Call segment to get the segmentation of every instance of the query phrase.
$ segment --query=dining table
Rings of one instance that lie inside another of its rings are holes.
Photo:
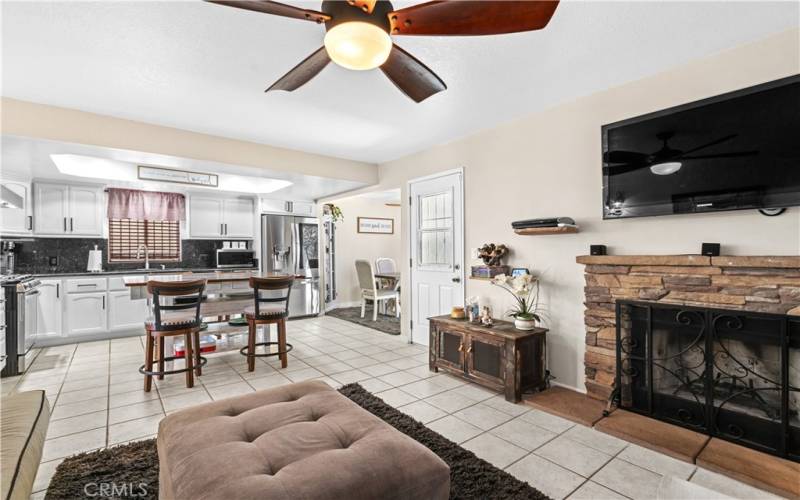
[[[401,279],[401,273],[397,272],[378,272],[374,275],[377,280],[385,280],[389,282],[392,289],[399,290],[400,283]],[[388,310],[388,301],[383,301],[382,309],[383,308],[382,314],[387,314]],[[395,307],[399,307],[396,304]]]

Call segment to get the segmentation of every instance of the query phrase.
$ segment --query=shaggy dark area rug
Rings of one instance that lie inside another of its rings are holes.
[[[337,308],[325,313],[327,315],[381,331],[382,332],[393,335],[400,335],[401,331],[401,326],[400,319],[392,315],[384,315],[379,313],[376,321],[372,321],[372,308],[368,306],[365,312],[365,317],[361,318],[361,307]]]
[[[451,474],[450,499],[548,499],[546,495],[502,470],[479,458],[473,453],[433,431],[424,425],[387,404],[356,383],[342,386],[339,391],[357,404],[430,449],[449,465]]]
[[[158,496],[158,458],[155,438],[99,451],[84,453],[65,459],[58,467],[50,483],[44,500],[71,500],[79,498],[156,500]],[[549,498],[539,491],[479,458],[471,452],[450,441],[419,422],[395,409],[357,384],[350,384],[338,389],[341,393],[365,409],[430,449],[449,465],[451,473],[450,499],[526,499],[541,500]]]

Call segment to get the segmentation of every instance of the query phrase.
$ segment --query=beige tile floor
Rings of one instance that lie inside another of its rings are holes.
[[[767,493],[722,476],[520,404],[507,403],[499,394],[449,376],[428,372],[426,348],[405,343],[401,339],[331,317],[322,317],[288,323],[288,339],[294,346],[287,369],[280,369],[276,358],[259,358],[255,372],[247,372],[245,360],[237,351],[207,355],[209,361],[195,388],[186,389],[183,375],[169,376],[158,382],[150,394],[142,391],[142,377],[137,370],[143,359],[142,338],[136,337],[44,348],[25,376],[2,380],[2,392],[45,389],[53,411],[44,453],[32,498],[42,498],[56,466],[68,455],[155,436],[160,419],[167,413],[192,405],[308,379],[321,379],[333,386],[357,382],[389,403],[486,460],[534,486],[553,498],[588,499],[653,498],[662,475],[673,475],[740,499],[774,498]]]

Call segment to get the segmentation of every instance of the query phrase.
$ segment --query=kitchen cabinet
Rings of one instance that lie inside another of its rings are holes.
[[[2,197],[0,197],[0,232],[4,235],[27,235],[31,234],[33,227],[31,184],[27,182],[3,180],[0,183],[2,191]]]
[[[67,324],[66,335],[70,336],[74,336],[98,333],[103,333],[107,331],[107,301],[105,292],[88,292],[86,293],[69,293],[66,297],[66,306]]]
[[[262,212],[270,213],[289,214],[303,216],[316,216],[316,206],[313,202],[276,200],[272,199],[263,198],[260,200]]]
[[[96,236],[101,237],[103,233],[103,189],[99,186],[54,184],[50,183],[36,183],[34,189],[34,232],[38,235]]]
[[[253,239],[255,232],[255,204],[253,198],[226,198],[198,196],[191,196],[189,203],[189,238],[217,239],[236,238]]]
[[[58,279],[52,280],[42,280],[39,288],[37,320],[36,322],[37,330],[37,341],[41,341],[50,338],[62,336],[62,330],[63,292],[62,281]]]
[[[110,291],[108,294],[108,330],[113,331],[129,330],[138,329],[143,330],[145,321],[148,313],[145,299],[132,300],[130,290],[123,290],[121,291]]]

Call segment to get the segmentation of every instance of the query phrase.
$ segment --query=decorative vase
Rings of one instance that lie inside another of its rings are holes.
[[[514,318],[514,324],[516,329],[527,331],[528,330],[533,330],[536,326],[536,320],[532,319],[524,319]]]

